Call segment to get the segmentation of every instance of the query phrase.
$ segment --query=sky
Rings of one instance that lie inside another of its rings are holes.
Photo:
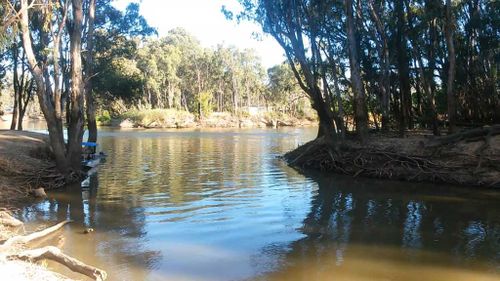
[[[165,36],[169,30],[177,27],[181,27],[185,29],[199,40],[204,47],[214,47],[220,44],[227,46],[233,45],[239,48],[254,48],[262,59],[263,66],[267,68],[280,63],[285,60],[284,53],[278,43],[270,35],[263,35],[261,40],[254,39],[252,33],[257,32],[262,33],[261,27],[255,23],[243,22],[239,24],[234,21],[227,20],[221,10],[224,4],[230,11],[238,11],[241,7],[236,0],[115,0],[114,5],[119,9],[124,10],[128,3],[132,2],[136,2],[140,3],[140,12],[145,18],[149,24],[157,29],[160,37]]]

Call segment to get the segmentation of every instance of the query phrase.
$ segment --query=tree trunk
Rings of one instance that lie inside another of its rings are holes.
[[[437,19],[438,11],[436,6],[434,5],[435,1],[433,0],[426,0],[426,7],[427,13],[436,15],[432,17],[429,29],[431,44],[429,45],[428,54],[429,67],[427,80],[429,83],[430,90],[430,94],[427,101],[430,106],[430,113],[431,125],[433,132],[433,134],[437,136],[440,135],[439,126],[437,117],[436,100],[435,101],[436,84],[434,78],[434,72],[436,68],[436,53],[439,49]]]
[[[51,86],[47,87],[46,84],[50,85],[50,81],[45,80],[44,71],[37,62],[32,46],[31,36],[28,25],[28,5],[27,0],[21,0],[21,19],[20,24],[21,26],[23,46],[31,72],[36,84],[37,94],[40,104],[40,106],[46,120],[49,133],[50,144],[56,161],[56,165],[59,171],[66,174],[69,170],[69,162],[65,154],[66,150],[64,140],[61,120],[56,119],[54,113],[54,106],[51,101]]]
[[[411,92],[409,78],[409,70],[408,61],[409,63],[406,44],[407,44],[406,37],[406,24],[404,12],[403,1],[396,1],[395,5],[397,16],[397,30],[396,34],[397,38],[396,40],[397,50],[397,59],[399,79],[400,97],[400,103],[401,101],[399,126],[400,134],[403,134],[407,127],[410,128],[412,127],[410,115],[411,111]]]
[[[341,94],[337,72],[337,66],[334,62],[333,64],[333,68],[332,75],[334,85],[335,93],[335,99],[337,104],[338,110],[338,111],[337,115],[339,120],[337,122],[340,128],[341,132],[341,137],[344,138],[347,130],[346,127],[344,120],[344,109],[343,107]]]
[[[72,0],[73,24],[71,29],[70,40],[71,77],[71,82],[72,84],[70,98],[71,102],[70,111],[70,121],[68,125],[68,147],[67,156],[71,166],[75,170],[80,169],[81,145],[83,136],[84,118],[84,86],[82,74],[81,47],[83,13],[82,0]]]
[[[378,14],[374,7],[373,0],[370,0],[369,5],[370,12],[373,20],[376,24],[376,28],[379,35],[381,39],[381,43],[379,43],[379,52],[381,56],[381,67],[382,69],[380,77],[381,105],[382,118],[381,123],[383,131],[389,131],[389,106],[390,84],[390,65],[389,44],[386,32]]]
[[[17,125],[18,115],[19,92],[20,92],[19,85],[18,63],[19,59],[18,54],[18,47],[16,43],[12,46],[13,66],[13,80],[14,100],[13,111],[11,123],[10,130],[15,130]]]
[[[448,51],[448,72],[446,92],[447,92],[447,103],[449,126],[449,132],[452,133],[456,131],[456,99],[454,95],[454,90],[453,88],[455,76],[456,59],[453,39],[454,25],[452,13],[451,0],[446,0],[446,16],[445,31],[446,43]]]
[[[88,139],[89,142],[97,142],[97,127],[95,109],[95,103],[92,90],[93,69],[94,45],[94,31],[95,9],[95,0],[90,0],[89,6],[88,17],[87,45],[87,47],[85,70],[86,77],[85,84],[86,108],[87,124],[89,134]]]
[[[349,48],[349,59],[352,85],[354,96],[356,130],[361,141],[365,141],[368,133],[368,119],[365,98],[365,92],[363,83],[361,78],[361,74],[358,57],[358,44],[356,39],[353,13],[352,0],[345,0],[347,23],[346,25],[347,29],[347,39]]]

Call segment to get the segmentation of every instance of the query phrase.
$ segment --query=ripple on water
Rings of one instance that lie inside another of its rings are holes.
[[[316,130],[288,128],[277,130],[221,130],[111,131],[101,133],[100,145],[110,155],[96,177],[91,179],[91,188],[84,197],[78,188],[52,195],[50,199],[22,209],[22,216],[27,220],[40,218],[52,221],[70,218],[76,222],[65,229],[66,242],[62,250],[76,253],[84,260],[92,261],[109,271],[111,280],[329,280],[333,277],[343,280],[499,280],[500,271],[500,195],[466,191],[451,186],[448,191],[439,186],[313,175],[307,177],[286,166],[277,156],[314,137]],[[79,235],[84,225],[97,229],[92,236]]]

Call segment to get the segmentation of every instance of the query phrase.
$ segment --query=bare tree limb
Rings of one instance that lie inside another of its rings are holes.
[[[47,228],[43,230],[26,235],[22,236],[15,236],[7,240],[4,244],[0,246],[0,251],[2,248],[4,249],[13,245],[18,244],[25,244],[37,239],[44,237],[51,234],[55,232],[71,221],[70,220],[66,220],[55,225]]]
[[[86,264],[76,259],[65,254],[59,249],[53,246],[49,246],[41,248],[32,250],[27,250],[20,253],[11,255],[6,258],[11,260],[16,259],[25,261],[36,262],[41,260],[46,259],[52,260],[64,265],[73,271],[77,272],[99,281],[105,280],[107,277],[107,273],[103,270],[97,268]]]

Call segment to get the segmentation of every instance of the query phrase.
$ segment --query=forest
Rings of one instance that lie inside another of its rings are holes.
[[[17,277],[35,271],[25,280],[41,279],[47,268],[32,268],[38,262],[48,258],[94,280],[117,279],[146,280],[287,280],[306,276],[329,281],[333,275],[348,280],[414,280],[416,276],[431,279],[471,279],[498,280],[498,193],[500,186],[500,101],[498,72],[500,64],[500,0],[233,0],[238,6],[221,6],[217,13],[229,24],[255,23],[260,30],[256,37],[271,36],[284,51],[283,62],[266,69],[256,49],[220,44],[208,47],[182,27],[161,33],[142,16],[142,2],[129,1],[125,9],[116,9],[114,0],[0,0],[0,118],[11,114],[10,129],[0,131],[0,273],[17,265]],[[43,116],[44,128],[35,132],[23,129],[23,120]],[[24,221],[60,221],[41,230],[40,224],[24,228]],[[297,129],[291,120],[306,120],[315,126]],[[96,263],[97,268],[64,253],[62,249]],[[357,176],[400,181],[357,180]]]
[[[266,69],[261,65],[261,60],[253,49],[239,49],[233,46],[225,46],[221,44],[212,48],[203,47],[197,39],[182,28],[171,29],[166,36],[159,38],[155,29],[149,26],[145,19],[139,14],[139,4],[132,3],[122,12],[113,7],[110,1],[97,1],[92,31],[89,30],[89,7],[83,6],[84,25],[82,29],[82,53],[88,54],[82,56],[82,62],[89,68],[87,72],[91,73],[87,86],[92,92],[92,98],[98,121],[105,124],[110,117],[124,115],[130,116],[134,109],[171,109],[193,113],[199,118],[214,112],[227,112],[237,114],[251,107],[264,107],[269,111],[297,117],[313,116],[307,97],[293,77],[293,73],[286,63]],[[6,28],[4,34],[2,57],[4,61],[2,68],[4,95],[14,92],[14,116],[11,128],[22,129],[22,123],[26,110],[27,103],[35,98],[36,84],[30,72],[18,27],[11,25]],[[58,55],[53,52],[46,53],[43,59],[50,73],[59,72],[58,76],[61,81],[59,86],[64,104],[71,88],[69,68],[70,39],[61,28],[61,38],[52,38],[50,34],[45,35],[45,42],[40,38],[34,38],[34,51],[41,54],[48,48],[53,48],[56,41],[59,46]],[[51,8],[47,6],[40,10],[32,9],[37,18],[32,20],[29,25],[33,34],[40,34],[47,23],[55,29],[58,25],[42,13]],[[56,2],[52,13],[64,13]],[[88,56],[89,48],[92,48],[92,57]],[[55,76],[50,79],[54,85]],[[59,61],[54,66],[54,59]]]
[[[231,19],[256,21],[262,25],[264,31],[272,35],[285,50],[288,60],[301,87],[309,96],[319,116],[322,130],[320,134],[341,134],[350,130],[345,120],[354,119],[356,132],[362,138],[366,137],[367,131],[372,128],[384,130],[397,129],[400,133],[417,128],[430,128],[436,136],[446,127],[449,132],[455,131],[457,126],[475,126],[500,122],[500,109],[498,89],[498,76],[500,17],[498,12],[500,5],[497,1],[442,1],[436,0],[414,1],[351,1],[259,1],[241,0],[244,12],[236,13],[226,10],[226,15]]]
[[[191,113],[200,118],[214,112],[240,113],[244,107],[265,107],[283,113],[304,116],[311,106],[320,121],[318,135],[340,140],[353,133],[364,143],[370,131],[397,132],[400,137],[415,129],[431,130],[435,136],[457,132],[457,128],[499,124],[500,108],[498,91],[499,31],[499,3],[495,1],[445,1],[433,0],[411,1],[299,1],[295,0],[271,1],[240,0],[242,11],[232,11],[225,7],[220,8],[228,20],[256,22],[281,45],[286,55],[287,61],[266,71],[253,50],[220,45],[212,48],[202,47],[197,39],[181,28],[174,29],[161,38],[139,13],[139,4],[132,3],[122,12],[113,7],[110,0],[74,1],[3,1],[0,12],[2,19],[2,83],[14,92],[14,116],[11,128],[21,129],[27,103],[37,99],[49,126],[52,146],[62,170],[70,160],[76,164],[84,128],[89,127],[89,141],[96,141],[97,121],[123,114],[131,109],[171,109]],[[70,145],[63,145],[63,129],[67,125]]]

